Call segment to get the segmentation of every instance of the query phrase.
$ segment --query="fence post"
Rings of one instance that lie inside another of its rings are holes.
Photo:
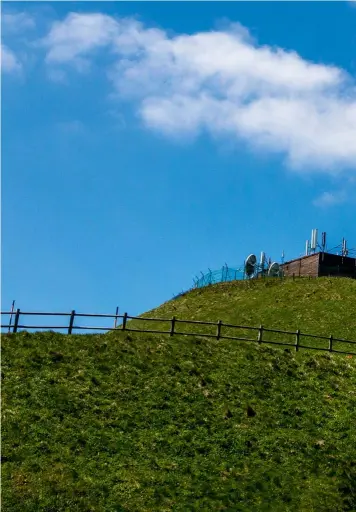
[[[17,331],[18,326],[19,322],[20,313],[20,309],[17,309],[16,312],[15,316],[13,329],[13,333],[16,333]]]
[[[333,337],[334,336],[330,335],[329,340],[329,345],[328,349],[331,353],[333,349],[333,347],[332,349],[333,341]]]
[[[75,315],[75,310],[72,310],[70,317],[70,320],[68,330],[68,334],[72,334],[73,327]]]
[[[222,322],[220,319],[217,324],[217,330],[216,337],[218,341],[220,339],[221,331]]]
[[[173,336],[174,334],[174,330],[176,319],[173,315],[171,322],[171,325],[170,336]]]
[[[260,345],[263,341],[263,325],[260,325],[259,329],[258,338],[258,342]]]
[[[117,317],[119,312],[119,308],[117,305],[116,310],[114,324],[114,329],[118,328],[117,327]]]
[[[300,332],[299,328],[296,332],[295,350],[298,351],[299,349]]]
[[[128,315],[127,312],[125,312],[123,317],[122,330],[125,330],[126,328],[126,324]]]
[[[9,322],[8,333],[12,332],[11,331],[11,328],[13,313],[14,312],[15,300],[13,300],[11,308],[11,312]]]

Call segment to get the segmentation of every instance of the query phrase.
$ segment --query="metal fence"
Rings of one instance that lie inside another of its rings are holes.
[[[64,329],[64,326],[52,325],[41,326],[20,324],[20,316],[46,316],[65,317],[70,319],[66,328],[68,334],[73,334],[74,330],[112,331],[116,330],[123,331],[156,334],[165,334],[171,336],[178,335],[213,338],[220,340],[230,340],[278,345],[293,348],[297,351],[301,349],[317,350],[352,355],[356,355],[351,349],[356,345],[356,341],[337,338],[332,335],[327,336],[304,333],[299,330],[293,331],[270,329],[261,325],[257,327],[228,324],[220,320],[216,322],[189,320],[183,320],[173,317],[171,319],[136,317],[129,316],[126,312],[122,315],[116,314],[92,314],[76,313],[74,309],[69,313],[22,312],[17,308],[14,319],[14,323],[2,324],[1,328],[16,334],[21,329],[44,329],[53,330]],[[114,319],[114,327],[99,327],[81,326],[74,323],[76,318],[85,318],[109,318]],[[146,322],[150,324],[165,323],[168,328],[163,330],[149,329],[145,325],[143,329],[137,328],[129,320],[137,322]],[[212,332],[192,331],[182,331],[178,330],[179,325],[202,326],[208,326]],[[302,340],[307,338],[316,339],[323,341],[328,346],[312,346],[303,344]],[[251,334],[247,337],[230,335],[236,331],[243,334],[247,332]],[[283,340],[271,339],[270,333],[276,337],[283,335]],[[1,315],[11,315],[13,312],[1,312]],[[350,350],[339,350],[341,344],[343,349],[350,346]],[[294,342],[286,342],[287,336]],[[119,318],[123,321],[118,325]]]
[[[230,267],[226,264],[220,269],[212,271],[209,268],[207,273],[200,272],[200,277],[196,275],[193,281],[193,286],[187,290],[181,292],[173,296],[173,299],[176,299],[184,295],[189,291],[195,288],[202,288],[214,284],[225,282],[229,282],[237,280],[244,280],[246,277],[245,272],[244,265],[234,268]]]
[[[314,264],[304,265],[302,275],[297,272],[294,273],[284,272],[282,265],[279,274],[277,277],[269,277],[267,273],[266,268],[256,264],[256,270],[251,277],[246,275],[244,265],[237,267],[229,267],[226,263],[221,269],[213,270],[208,269],[206,273],[200,272],[201,276],[195,276],[192,287],[177,294],[172,297],[173,300],[178,298],[184,295],[193,289],[206,287],[213,284],[245,280],[264,279],[277,279],[281,280],[300,279],[310,279],[320,277],[341,277],[356,278],[356,268],[346,273],[344,269],[337,265],[333,266],[323,266],[322,272],[317,273]]]
[[[194,287],[199,288],[207,286],[212,284],[237,280],[242,280],[245,278],[245,274],[244,265],[238,268],[234,268],[228,267],[226,263],[222,268],[218,270],[212,271],[208,268],[208,272],[204,274],[201,271],[201,277],[197,277],[194,281]]]

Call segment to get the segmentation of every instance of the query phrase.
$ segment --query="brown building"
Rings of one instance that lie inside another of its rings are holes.
[[[313,277],[328,276],[334,276],[356,278],[356,258],[347,257],[323,252],[320,252],[313,254],[289,261],[281,265],[284,276],[309,276]]]

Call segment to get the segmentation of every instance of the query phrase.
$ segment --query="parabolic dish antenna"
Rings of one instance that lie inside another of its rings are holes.
[[[254,254],[250,254],[246,259],[245,264],[245,272],[248,277],[251,277],[254,273],[257,260],[256,256]]]
[[[268,276],[273,277],[275,277],[279,275],[280,271],[280,265],[276,262],[274,262],[270,264],[268,271]]]

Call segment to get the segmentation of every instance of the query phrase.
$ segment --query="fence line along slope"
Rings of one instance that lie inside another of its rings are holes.
[[[265,326],[244,326],[226,323],[221,320],[217,322],[180,319],[174,316],[170,319],[154,318],[148,318],[147,316],[133,317],[125,313],[119,316],[117,307],[116,315],[76,313],[74,309],[70,313],[48,312],[24,312],[19,309],[16,310],[14,323],[11,322],[12,312],[1,312],[2,316],[10,315],[9,324],[1,324],[1,329],[7,329],[7,334],[15,334],[22,331],[31,332],[56,331],[70,335],[82,331],[94,333],[122,330],[128,332],[135,332],[157,334],[168,334],[172,336],[195,336],[225,340],[245,341],[271,344],[288,347],[292,347],[297,351],[301,349],[310,349],[355,355],[356,340],[340,339],[333,335],[325,336],[308,333],[300,330],[292,331],[271,329]],[[44,326],[37,321],[35,325],[26,321],[26,318],[33,317],[37,318],[42,316],[47,318],[52,317],[59,318],[64,317],[70,320],[68,327],[55,325],[48,322]],[[84,326],[76,324],[76,319],[88,319],[86,318],[114,319],[114,327],[104,326]],[[25,324],[21,324],[21,315],[25,320]],[[117,325],[119,320],[123,320],[121,324]]]

